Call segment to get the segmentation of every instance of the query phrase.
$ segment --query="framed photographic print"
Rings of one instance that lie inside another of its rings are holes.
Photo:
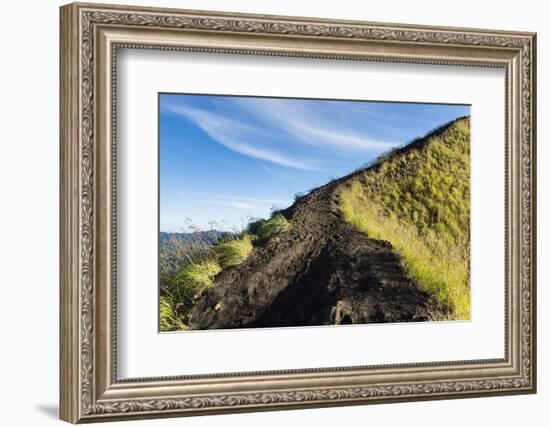
[[[61,418],[72,423],[83,422],[526,393],[536,392],[535,217],[535,34],[527,33],[87,4],[73,4],[61,7]]]

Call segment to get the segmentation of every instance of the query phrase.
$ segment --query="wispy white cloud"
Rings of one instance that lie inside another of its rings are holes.
[[[287,101],[274,99],[260,99],[248,100],[236,99],[235,103],[242,109],[263,121],[267,122],[306,143],[316,145],[331,145],[341,149],[359,151],[381,151],[389,149],[398,145],[395,141],[387,141],[375,139],[364,133],[350,131],[348,126],[342,123],[341,117],[346,117],[348,108],[350,114],[358,115],[357,107],[348,103],[340,103],[331,107],[326,107],[324,111],[320,109],[312,110],[306,103],[298,101],[291,103]],[[341,120],[334,120],[338,116]]]
[[[284,153],[268,148],[259,146],[259,144],[253,145],[246,140],[254,139],[257,140],[262,137],[262,133],[256,128],[239,121],[220,114],[205,111],[200,109],[187,106],[169,104],[163,106],[163,111],[168,112],[182,116],[192,121],[214,140],[229,149],[236,152],[247,156],[256,158],[280,165],[297,169],[315,171],[320,169],[310,161],[296,159]]]
[[[262,212],[270,209],[265,204],[259,203],[254,203],[246,202],[238,200],[202,200],[196,199],[193,203],[202,203],[206,205],[237,209],[238,210]]]
[[[241,201],[259,203],[271,205],[278,204],[276,205],[281,205],[289,203],[289,200],[281,199],[270,199],[250,197],[239,196],[225,195],[219,195],[218,197],[222,199],[238,200]]]
[[[193,200],[194,203],[202,203],[206,205],[230,208],[251,212],[260,212],[265,213],[269,211],[273,206],[284,207],[288,206],[290,204],[288,200],[281,200],[265,199],[248,197],[225,195],[218,195],[216,196],[210,196],[206,198]]]
[[[252,197],[227,194],[209,194],[191,195],[181,192],[177,194],[180,200],[191,201],[199,203],[203,203],[212,205],[229,206],[240,208],[256,208],[260,209],[268,208],[272,206],[287,206],[291,203],[291,199],[279,198],[270,198]]]

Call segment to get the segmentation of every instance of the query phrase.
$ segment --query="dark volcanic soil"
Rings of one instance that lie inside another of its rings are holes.
[[[416,283],[407,277],[399,259],[388,242],[370,239],[345,221],[340,215],[338,207],[338,194],[350,179],[349,175],[345,180],[334,181],[315,190],[281,213],[293,222],[292,229],[273,238],[265,244],[255,248],[245,262],[238,266],[226,269],[218,275],[212,288],[201,297],[193,312],[190,325],[192,329],[213,329],[371,323],[420,321],[429,320],[431,309],[428,295],[419,289]]]

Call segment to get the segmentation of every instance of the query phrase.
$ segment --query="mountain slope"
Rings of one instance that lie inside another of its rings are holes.
[[[362,174],[345,189],[341,196],[341,210],[344,218],[371,237],[388,240],[400,255],[408,275],[418,281],[422,288],[430,293],[445,312],[445,319],[468,319],[470,307],[469,270],[470,221],[470,128],[469,119],[462,119],[433,133],[427,137],[387,157],[376,167]]]
[[[192,312],[189,327],[193,329],[210,329],[388,322],[419,321],[448,317],[448,308],[441,305],[432,292],[420,283],[404,263],[400,253],[382,235],[375,238],[348,218],[343,207],[345,197],[354,187],[357,194],[361,188],[361,198],[353,198],[354,206],[369,203],[362,188],[368,188],[368,176],[377,173],[394,160],[415,152],[421,161],[427,148],[439,137],[459,126],[464,128],[467,118],[448,125],[425,138],[414,142],[373,166],[331,182],[299,199],[289,209],[279,212],[290,221],[292,227],[267,241],[259,243],[241,264],[223,269],[215,278],[213,286],[204,292],[197,302]],[[397,179],[403,181],[405,177],[413,175],[422,168],[407,168],[407,161],[401,174],[396,174]],[[378,200],[373,200],[377,205],[387,207],[386,212],[398,209],[399,203],[384,205]],[[404,221],[404,216],[396,213],[397,222]],[[452,175],[454,170],[447,170],[444,175]],[[377,194],[383,194],[384,188],[380,187]],[[355,214],[362,215],[356,208]]]

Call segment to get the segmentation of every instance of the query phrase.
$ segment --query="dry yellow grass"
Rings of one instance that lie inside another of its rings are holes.
[[[345,219],[372,238],[389,241],[400,255],[407,273],[419,283],[421,287],[432,295],[442,309],[447,311],[447,319],[462,320],[470,318],[469,256],[470,235],[469,226],[470,199],[469,156],[470,137],[469,119],[461,119],[453,124],[441,134],[431,136],[416,148],[394,153],[380,160],[379,164],[361,174],[341,195],[341,211]]]

